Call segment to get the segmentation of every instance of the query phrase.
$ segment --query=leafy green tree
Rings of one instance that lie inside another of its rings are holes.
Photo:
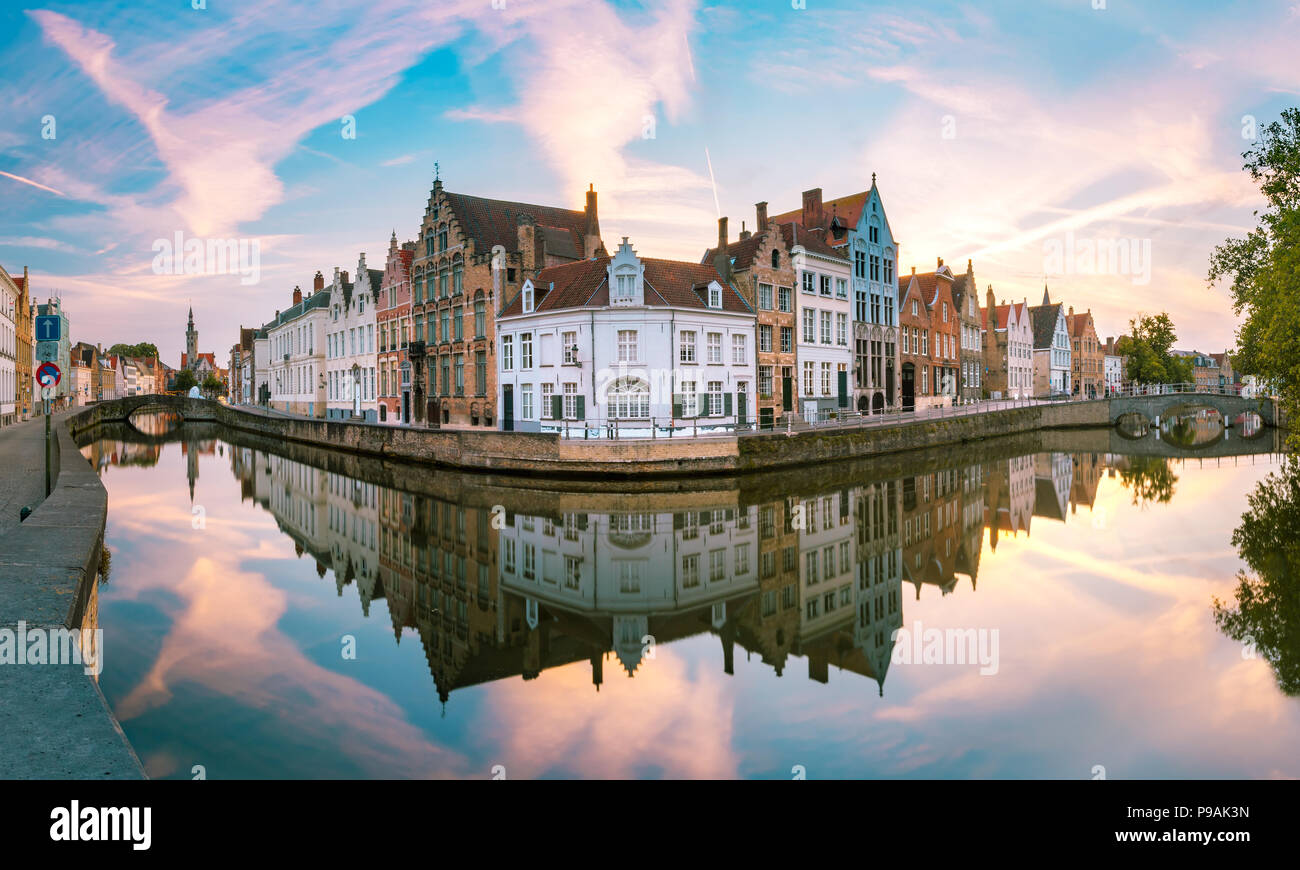
[[[193,387],[197,385],[197,381],[193,372],[187,369],[182,369],[176,373],[173,384],[173,389],[178,392],[186,393]]]
[[[107,354],[131,357],[143,357],[150,358],[158,356],[158,352],[156,347],[153,343],[145,342],[137,344],[127,344],[121,343],[115,344],[107,350]]]
[[[201,386],[201,388],[205,395],[212,396],[220,394],[224,391],[224,385],[222,381],[213,374],[209,373],[205,378]]]
[[[1278,389],[1285,410],[1292,420],[1300,405],[1300,107],[1283,110],[1280,120],[1264,126],[1255,145],[1242,154],[1245,168],[1266,199],[1266,210],[1255,213],[1259,223],[1245,239],[1229,239],[1216,248],[1211,258],[1208,279],[1211,285],[1229,278],[1235,313],[1245,317],[1238,331],[1234,369],[1256,376]],[[1292,434],[1293,444],[1300,439],[1300,434]]]
[[[1157,315],[1142,315],[1130,321],[1130,334],[1121,338],[1117,344],[1117,353],[1127,357],[1126,377],[1132,382],[1138,384],[1189,383],[1195,378],[1191,360],[1173,354],[1172,350],[1177,337],[1173,322],[1167,313],[1163,312]]]
[[[1266,659],[1272,667],[1280,689],[1289,696],[1300,695],[1300,460],[1288,457],[1279,472],[1272,473],[1258,485],[1249,498],[1249,510],[1243,515],[1241,524],[1234,532],[1232,540],[1251,572],[1240,571],[1232,605],[1214,598],[1213,609],[1216,624],[1226,635],[1246,645],[1247,650]]]
[[[1178,478],[1174,473],[1168,460],[1164,458],[1154,457],[1133,456],[1128,458],[1127,467],[1118,469],[1121,484],[1132,491],[1132,503],[1137,506],[1143,506],[1148,503],[1168,503],[1172,498]]]

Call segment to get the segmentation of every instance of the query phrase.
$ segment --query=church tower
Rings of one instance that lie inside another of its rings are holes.
[[[197,331],[195,327],[192,306],[189,308],[188,327],[186,333],[186,367],[192,370],[196,366],[198,358],[197,343]]]

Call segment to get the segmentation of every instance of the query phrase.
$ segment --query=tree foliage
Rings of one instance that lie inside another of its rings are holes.
[[[1241,524],[1234,532],[1232,541],[1251,571],[1240,571],[1232,605],[1216,598],[1213,603],[1214,618],[1220,630],[1269,662],[1283,693],[1292,696],[1300,695],[1300,460],[1287,458],[1280,472],[1271,473],[1249,497],[1249,510],[1243,515]]]
[[[1167,459],[1158,457],[1133,456],[1128,458],[1126,467],[1119,468],[1119,475],[1122,485],[1132,491],[1132,503],[1137,506],[1144,506],[1149,503],[1168,503],[1172,499],[1178,479]]]
[[[1283,110],[1280,120],[1264,126],[1255,146],[1243,153],[1244,166],[1266,199],[1266,210],[1254,212],[1259,224],[1245,239],[1229,239],[1215,249],[1210,262],[1208,278],[1211,285],[1228,278],[1235,312],[1245,318],[1238,332],[1234,367],[1242,373],[1254,375],[1276,388],[1291,419],[1300,407],[1300,107]]]
[[[176,374],[173,383],[173,390],[184,393],[189,391],[193,387],[197,385],[197,381],[193,372],[188,369],[180,369]]]
[[[1117,354],[1127,357],[1126,378],[1136,384],[1191,383],[1194,378],[1193,366],[1190,359],[1173,354],[1173,346],[1177,339],[1174,323],[1166,312],[1155,315],[1142,315],[1130,321],[1130,334],[1122,337],[1117,344]]]
[[[210,395],[220,394],[224,389],[224,385],[222,381],[210,372],[205,378],[201,385],[203,392]]]
[[[107,354],[131,357],[141,357],[150,358],[159,356],[156,346],[152,343],[148,342],[142,342],[137,344],[131,344],[119,343],[115,344],[107,350]]]

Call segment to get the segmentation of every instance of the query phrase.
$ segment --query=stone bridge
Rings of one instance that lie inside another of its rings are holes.
[[[186,422],[218,422],[221,404],[211,400],[164,394],[148,394],[108,400],[91,405],[74,415],[69,422],[73,432],[99,424],[114,422],[131,422],[131,418],[138,413],[165,411],[175,412]]]
[[[1255,412],[1266,426],[1276,427],[1278,423],[1276,403],[1269,397],[1245,397],[1213,391],[1174,391],[1161,394],[1122,396],[1101,400],[1109,403],[1110,422],[1113,426],[1125,415],[1138,414],[1151,423],[1177,409],[1206,407],[1216,410],[1224,421],[1229,421],[1246,412]]]

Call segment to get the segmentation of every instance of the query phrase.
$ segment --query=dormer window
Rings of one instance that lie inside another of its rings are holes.
[[[615,276],[615,292],[614,301],[625,303],[634,301],[636,278],[635,269],[622,269]]]
[[[534,310],[534,288],[531,281],[526,281],[523,290],[523,313],[532,313]]]
[[[634,305],[643,304],[643,286],[644,266],[625,236],[615,255],[608,266],[607,275],[611,304],[618,305]]]
[[[708,286],[708,307],[717,309],[722,307],[722,289],[715,281]]]

